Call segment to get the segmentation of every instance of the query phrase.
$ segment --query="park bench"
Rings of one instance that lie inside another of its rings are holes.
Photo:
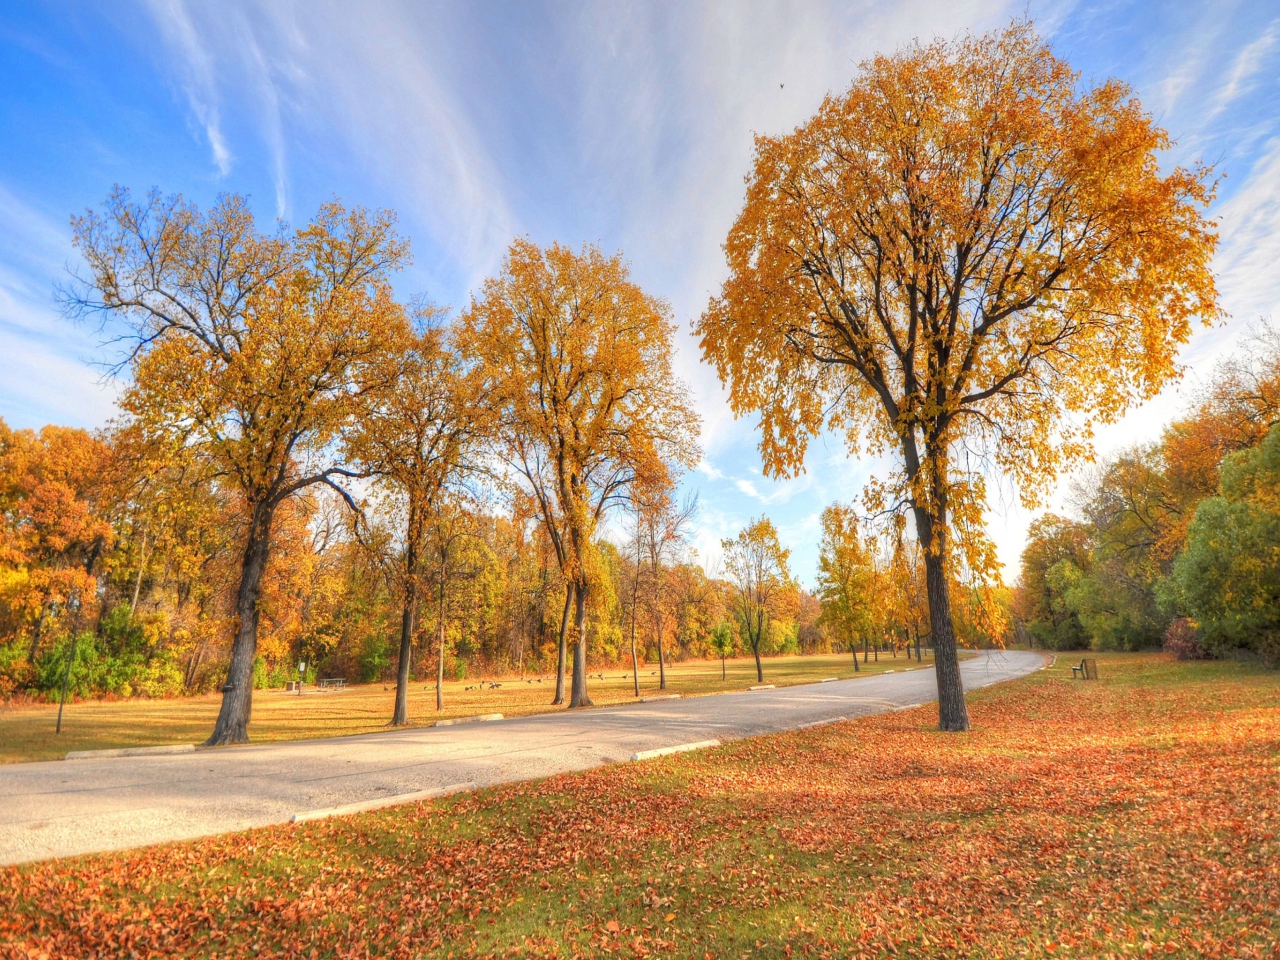
[[[318,680],[318,684],[320,688],[334,688],[341,689],[347,687],[347,682],[346,678],[326,678]]]
[[[1078,678],[1085,680],[1098,680],[1097,664],[1095,659],[1084,658],[1079,665],[1072,666],[1073,675],[1073,679]]]

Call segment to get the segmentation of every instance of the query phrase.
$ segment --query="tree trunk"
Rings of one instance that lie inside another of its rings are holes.
[[[130,607],[130,621],[135,617],[140,595],[140,590],[145,566],[147,543],[147,530],[144,528],[142,536],[139,565],[139,567],[135,581]]]
[[[863,664],[869,663],[869,640],[864,636]]]
[[[42,603],[30,646],[27,659],[29,664],[34,666],[48,610],[48,604]]]
[[[657,630],[658,635],[657,638],[659,657],[660,690],[665,691],[667,687],[665,672],[665,655],[663,639],[663,625],[660,623]]]
[[[402,615],[402,623],[396,693],[392,723],[397,726],[407,724],[407,698],[410,675],[412,640],[415,627],[416,601],[416,583],[411,576],[410,581],[406,586],[406,595]]]
[[[727,679],[726,668],[726,655],[722,652],[722,683]]]
[[[77,630],[73,629],[61,691],[59,707],[55,729],[55,733],[60,734],[63,714],[69,686],[69,676],[74,663],[78,634]]]
[[[556,688],[552,705],[559,705],[564,703],[565,699],[566,656],[567,633],[574,593],[574,586],[570,583],[566,583],[566,595],[558,641],[558,654]]]
[[[438,634],[438,662],[436,692],[437,711],[443,710],[443,692],[446,628],[446,611],[445,607],[446,601],[445,579],[442,571],[439,601]]]
[[[949,585],[946,578],[943,558],[930,551],[925,551],[926,581],[930,611],[930,617],[939,700],[939,725],[941,730],[962,732],[970,729],[959,666],[949,595]]]
[[[577,636],[574,653],[570,708],[586,707],[594,705],[587,693],[586,662],[587,629],[586,606],[588,587],[584,581],[575,586],[575,597]]]
[[[762,640],[763,626],[763,615],[760,615],[757,619],[756,629],[752,643],[753,652],[757,669],[758,683],[763,683],[763,675],[760,648]]]
[[[855,669],[855,673],[860,672],[860,670],[856,646],[856,640],[851,646],[853,657],[853,661]]]
[[[186,678],[184,686],[189,691],[193,688],[198,676],[198,672],[201,665],[206,654],[208,643],[207,639],[201,639],[188,663]]]
[[[636,591],[633,589],[633,597],[631,609],[631,619],[630,642],[633,676],[634,695],[639,699],[640,693],[638,674],[638,660],[636,644]]]
[[[234,639],[227,681],[222,689],[223,698],[215,728],[205,745],[212,746],[249,742],[247,728],[251,718],[253,673],[260,612],[258,606],[263,575],[269,558],[271,528],[274,511],[274,505],[264,502],[253,506],[242,563],[241,575],[236,598],[237,631]]]

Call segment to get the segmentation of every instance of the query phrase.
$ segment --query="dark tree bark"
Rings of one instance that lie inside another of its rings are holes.
[[[665,656],[662,625],[659,623],[657,642],[658,640],[660,686],[660,690],[666,691],[667,687],[667,682],[665,674]]]
[[[940,730],[961,732],[968,731],[970,726],[959,667],[949,596],[949,587],[942,558],[925,553],[926,581],[929,597],[930,615],[939,698]]]
[[[938,504],[935,516],[919,505],[914,508],[918,539],[923,548],[932,640],[939,700],[939,728],[944,731],[967,732],[970,728],[959,665],[945,562],[947,552],[945,512],[945,504]]]
[[[853,655],[853,661],[855,669],[855,673],[860,672],[860,668],[858,660],[858,653],[856,647],[856,641],[850,645]]]
[[[397,726],[407,724],[407,698],[411,664],[412,640],[415,628],[416,608],[416,586],[411,583],[407,586],[405,601],[402,613],[402,623],[396,693],[392,724]]]
[[[638,677],[638,658],[636,644],[636,630],[635,599],[633,595],[630,642],[633,678],[634,694],[639,699],[640,691]]]
[[[865,664],[869,663],[869,642],[868,638],[864,637],[863,663]]]
[[[763,626],[763,613],[758,615],[756,627],[752,639],[752,647],[757,670],[758,683],[763,683],[763,675],[760,648],[762,640]]]
[[[438,664],[436,689],[437,711],[443,710],[443,688],[446,630],[446,586],[445,573],[442,569],[439,599],[438,638]]]
[[[587,693],[586,661],[587,629],[587,615],[586,606],[588,586],[584,580],[574,586],[577,635],[574,653],[570,708],[586,707],[594,705]]]
[[[566,594],[558,640],[558,654],[555,696],[553,700],[553,705],[559,705],[565,703],[565,690],[567,643],[567,634],[574,594],[574,588],[572,583],[567,583],[566,588]]]
[[[641,556],[637,548],[635,574],[632,581],[632,592],[630,616],[630,648],[631,654],[634,694],[636,698],[640,698],[640,691],[638,675],[638,659],[636,643],[636,631],[638,611],[638,599],[640,579],[640,568]],[[637,531],[637,542],[639,542],[639,535]]]
[[[253,675],[260,611],[261,584],[270,553],[270,536],[275,504],[270,502],[261,502],[253,506],[242,562],[241,576],[236,601],[237,629],[220,711],[213,732],[205,745],[213,746],[248,742],[247,727],[251,716]]]
[[[409,500],[408,534],[405,550],[405,592],[402,613],[402,622],[396,692],[392,725],[407,725],[407,703],[412,653],[412,645],[416,624],[418,592],[419,542],[419,508],[417,498],[411,494]]]

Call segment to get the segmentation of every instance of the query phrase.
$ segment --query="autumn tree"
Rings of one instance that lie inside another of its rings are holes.
[[[117,500],[117,547],[106,563],[128,598],[130,620],[142,620],[146,606],[163,617],[169,636],[165,644],[169,652],[185,656],[184,689],[193,689],[224,629],[228,594],[234,589],[237,572],[232,557],[239,527],[234,491],[212,481],[199,457],[147,438],[136,424],[125,423],[111,431],[113,495]]]
[[[792,583],[788,565],[790,551],[782,548],[772,522],[767,517],[751,521],[735,538],[722,540],[725,575],[734,588],[734,611],[743,637],[752,650],[756,662],[758,682],[763,683],[761,650],[775,606],[780,596]]]
[[[653,638],[658,649],[660,690],[666,690],[666,660],[665,637],[675,609],[677,584],[671,573],[685,546],[688,526],[697,513],[698,503],[696,496],[689,497],[677,505],[666,490],[641,503],[638,520],[641,546],[647,575],[642,577],[637,569],[637,578],[646,584],[646,604]]]
[[[1256,448],[1231,454],[1223,464],[1220,495],[1201,501],[1190,526],[1186,549],[1178,558],[1163,592],[1169,608],[1193,616],[1210,652],[1226,656],[1241,648],[1259,654],[1270,666],[1280,666],[1280,427],[1274,426]]]
[[[50,425],[38,431],[12,430],[0,419],[0,629],[27,642],[26,658],[28,670],[34,667],[43,641],[54,636],[54,627],[66,619],[67,611],[94,602],[104,557],[116,539],[110,516],[111,500],[106,491],[111,452],[106,443],[86,431]],[[62,622],[61,631],[76,629],[73,624]]]
[[[631,279],[620,256],[607,257],[591,246],[578,253],[556,244],[543,249],[524,239],[512,244],[499,276],[489,280],[461,318],[460,345],[481,370],[497,420],[495,439],[511,479],[541,521],[567,584],[565,627],[572,598],[577,636],[570,707],[589,705],[586,681],[587,618],[597,529],[605,513],[633,491],[654,491],[670,486],[674,470],[696,463],[698,422],[671,367],[673,325],[668,305],[645,294]]]
[[[428,542],[437,606],[436,644],[437,648],[436,709],[442,710],[447,637],[451,612],[452,590],[455,580],[475,579],[493,558],[477,528],[477,517],[471,505],[455,494],[446,496],[433,504]]]
[[[909,510],[924,553],[942,729],[968,729],[951,609],[948,568],[962,548],[971,576],[993,571],[994,554],[981,532],[987,474],[998,469],[1017,483],[1025,503],[1035,504],[1062,465],[1086,453],[1092,424],[1114,421],[1134,400],[1152,396],[1175,372],[1174,357],[1196,318],[1214,318],[1219,311],[1209,265],[1216,234],[1203,212],[1213,193],[1206,169],[1161,171],[1158,156],[1170,143],[1125,84],[1112,80],[1090,87],[1046,46],[1028,22],[1016,22],[1003,32],[912,46],[865,63],[846,93],[827,97],[817,115],[786,136],[759,137],[745,205],[725,244],[731,274],[697,326],[704,354],[728,385],[734,412],[760,414],[764,465],[775,476],[802,470],[808,439],[826,428],[844,432],[852,451],[895,452],[900,468],[884,487],[884,507]]]
[[[875,594],[877,575],[873,545],[861,534],[858,516],[852,508],[838,503],[829,506],[822,512],[818,579],[817,583],[823,609],[822,616],[836,633],[846,639],[854,653],[854,663],[857,670],[856,645],[872,632],[878,600]]]
[[[426,311],[418,320],[418,329],[403,341],[403,349],[388,351],[386,375],[396,388],[371,394],[361,410],[347,443],[348,456],[378,479],[376,506],[395,526],[394,535],[387,542],[391,555],[386,558],[402,603],[396,692],[392,724],[407,724],[407,699],[418,606],[428,561],[437,575],[447,571],[452,534],[440,528],[454,526],[456,509],[452,501],[475,467],[473,451],[484,422],[484,407],[449,340],[449,329],[434,322],[434,315]],[[443,645],[443,602],[438,635]],[[446,576],[439,583],[442,598],[447,587]],[[444,560],[427,556],[443,550]],[[428,551],[432,542],[441,549]]]
[[[392,216],[327,203],[310,224],[294,233],[260,234],[244,198],[225,195],[205,214],[179,197],[163,198],[154,191],[139,202],[118,188],[101,208],[73,220],[75,242],[89,273],[68,297],[70,312],[81,317],[113,315],[126,323],[132,381],[121,402],[126,417],[158,443],[200,459],[211,477],[234,492],[242,510],[241,559],[235,602],[236,630],[221,709],[209,745],[247,741],[263,579],[271,555],[273,522],[282,503],[320,483],[346,494],[338,481],[351,473],[334,459],[335,444],[361,396],[385,385],[379,354],[403,331],[404,313],[392,296],[388,275],[407,260],[407,247],[394,232]]]

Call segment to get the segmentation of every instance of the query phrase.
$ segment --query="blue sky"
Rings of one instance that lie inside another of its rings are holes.
[[[117,385],[101,380],[99,337],[59,318],[52,291],[74,263],[68,219],[102,200],[113,183],[183,193],[203,206],[223,190],[248,194],[260,219],[303,223],[326,198],[396,210],[414,248],[415,264],[398,280],[401,291],[460,308],[515,235],[623,250],[644,288],[669,300],[680,323],[679,370],[692,387],[704,422],[704,464],[684,481],[702,497],[696,546],[714,569],[720,540],[764,512],[778,524],[798,575],[811,584],[816,568],[819,511],[832,500],[853,500],[878,464],[849,460],[837,442],[814,444],[805,476],[782,483],[761,477],[753,421],[733,421],[713,373],[701,364],[687,330],[725,274],[720,245],[741,201],[754,132],[783,133],[814,113],[824,93],[847,87],[861,58],[911,40],[993,28],[1028,12],[1055,48],[1089,79],[1122,78],[1177,141],[1167,163],[1211,162],[1226,176],[1215,209],[1223,239],[1216,265],[1229,323],[1197,334],[1185,352],[1186,381],[1098,436],[1103,452],[1155,437],[1222,352],[1257,318],[1276,315],[1280,279],[1280,8],[1268,0],[1062,3],[991,0],[617,3],[360,3],[149,0],[145,2],[7,4],[0,19],[0,417],[20,428],[56,422],[95,428],[111,418]],[[989,526],[1012,576],[1030,517],[1011,489],[993,491]]]

